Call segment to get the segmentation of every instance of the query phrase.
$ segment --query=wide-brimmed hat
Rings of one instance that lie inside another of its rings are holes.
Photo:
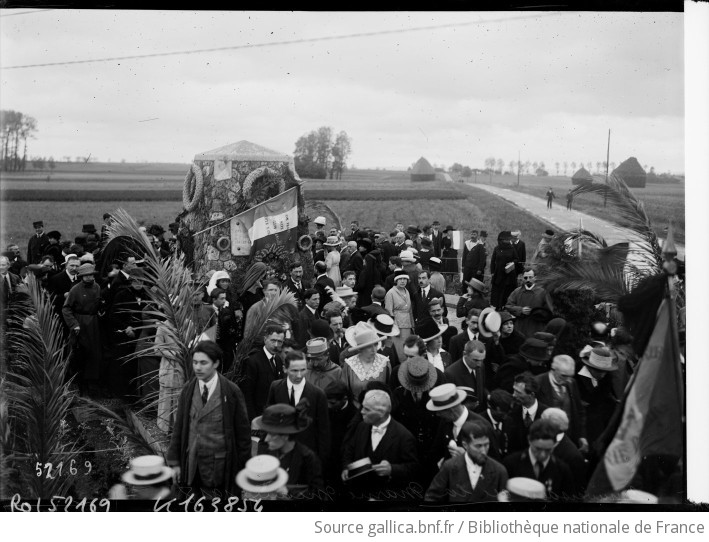
[[[357,324],[346,329],[345,333],[345,337],[350,347],[350,352],[356,352],[362,349],[380,342],[382,338],[373,326],[365,322],[358,322]]]
[[[326,241],[323,246],[338,246],[340,245],[340,241],[338,237],[336,236],[328,236]]]
[[[280,462],[276,457],[269,455],[258,455],[248,460],[245,465],[245,468],[238,473],[236,477],[236,482],[243,490],[255,493],[268,493],[276,490],[286,485],[288,480],[289,475],[284,469],[280,467]]]
[[[340,286],[335,289],[335,294],[341,298],[351,297],[355,295],[358,295],[357,292],[353,291],[352,288],[345,286]]]
[[[502,230],[498,235],[498,240],[511,240],[512,236],[511,232],[507,230]]]
[[[401,258],[402,262],[406,261],[407,262],[414,262],[415,260],[413,253],[409,250],[403,250],[399,255],[400,259]]]
[[[319,216],[315,218],[313,222],[318,225],[324,225],[326,224],[326,220],[325,217],[321,216]]]
[[[501,321],[501,325],[509,321],[513,321],[516,319],[515,316],[510,313],[506,311],[500,311],[499,313]]]
[[[367,251],[371,251],[373,247],[372,241],[368,238],[361,238],[357,240],[357,245],[360,246],[364,246]]]
[[[542,482],[530,478],[517,477],[509,479],[506,486],[506,490],[498,494],[498,500],[503,502],[528,501],[538,501],[546,499],[546,487]]]
[[[409,225],[406,230],[406,233],[411,235],[415,235],[421,233],[422,233],[421,229],[418,227],[414,225]]]
[[[308,358],[315,357],[319,357],[323,355],[328,353],[328,344],[326,339],[321,337],[317,337],[306,342],[306,355]]]
[[[262,415],[257,417],[253,421],[253,425],[258,429],[268,433],[279,434],[294,434],[299,433],[306,429],[310,425],[311,420],[304,411],[285,403],[277,403],[265,408]]]
[[[532,309],[529,315],[529,318],[535,321],[540,322],[545,324],[552,320],[554,316],[551,310],[550,310],[545,307],[537,307]]]
[[[401,384],[405,389],[414,392],[421,392],[428,391],[435,384],[437,377],[437,373],[435,368],[427,359],[417,356],[407,360],[398,367],[398,377]]]
[[[53,230],[47,233],[47,237],[51,239],[55,239],[57,240],[61,239],[61,234],[60,232],[56,230]]]
[[[478,318],[478,326],[480,334],[485,337],[492,337],[494,333],[499,332],[502,322],[500,315],[493,306],[487,308],[483,309]]]
[[[451,231],[456,231],[454,227],[450,225],[449,225],[445,227],[444,232]]]
[[[150,485],[162,482],[171,479],[174,473],[173,469],[165,465],[164,457],[156,455],[146,455],[133,458],[130,462],[130,467],[128,471],[122,474],[122,480],[127,483],[133,485]]]
[[[400,330],[391,316],[387,314],[379,314],[368,321],[375,329],[379,335],[394,337],[400,335]]]
[[[442,262],[441,262],[440,258],[434,256],[434,257],[429,258],[428,265],[429,263],[429,268],[433,271],[438,271],[442,268],[441,267]]]
[[[485,291],[485,286],[483,282],[477,279],[473,278],[469,281],[465,281],[465,284],[473,288],[473,289],[482,293]]]
[[[332,339],[334,334],[327,321],[321,319],[317,319],[312,322],[309,332],[311,338],[319,338]]]
[[[366,457],[348,464],[345,468],[347,472],[347,479],[350,480],[359,476],[369,473],[373,471],[373,467],[370,457]]]
[[[85,263],[81,265],[80,265],[77,272],[77,277],[81,277],[89,275],[95,275],[96,273],[95,266],[89,263]]]
[[[415,334],[419,336],[424,342],[428,342],[442,335],[449,326],[446,324],[439,325],[430,317],[426,317],[416,322],[415,327]]]
[[[455,384],[450,383],[437,386],[429,391],[429,400],[426,405],[427,410],[432,411],[440,411],[452,408],[460,404],[465,400],[467,395],[465,391],[457,388]]]
[[[527,360],[538,361],[545,361],[549,360],[550,356],[548,352],[547,345],[545,342],[539,339],[531,338],[527,338],[523,344],[519,347],[519,354]]]
[[[82,233],[93,233],[97,231],[96,228],[94,224],[84,224],[82,227]]]
[[[583,363],[595,369],[605,371],[615,371],[619,368],[616,360],[612,355],[609,349],[600,347],[593,348],[588,358],[582,358]]]

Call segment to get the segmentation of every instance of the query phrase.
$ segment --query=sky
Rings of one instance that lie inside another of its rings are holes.
[[[348,164],[361,168],[407,168],[423,155],[434,165],[447,167],[454,163],[484,168],[486,158],[543,162],[554,175],[555,163],[604,162],[610,128],[610,162],[620,163],[631,155],[658,172],[684,172],[684,48],[683,13],[361,12],[356,13],[51,10],[12,16],[13,10],[4,10],[0,19],[0,107],[35,116],[39,129],[28,154],[55,158],[91,155],[99,159],[188,163],[198,153],[244,139],[292,155],[297,138],[323,125],[348,132],[353,146]],[[222,51],[89,63],[10,69],[16,66],[240,46]],[[316,38],[365,34],[361,36],[311,41]]]

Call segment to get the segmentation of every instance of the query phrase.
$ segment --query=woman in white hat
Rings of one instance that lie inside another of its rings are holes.
[[[332,279],[336,287],[340,286],[341,282],[341,276],[339,264],[340,264],[340,254],[339,250],[340,244],[339,238],[335,235],[330,235],[323,245],[327,253],[325,258],[325,262],[327,269],[327,276]]]
[[[360,322],[355,326],[348,328],[345,335],[350,347],[349,352],[355,355],[345,358],[342,368],[342,380],[346,385],[350,394],[354,399],[355,407],[360,407],[357,399],[369,381],[376,380],[386,384],[389,380],[391,375],[391,367],[389,358],[377,352],[382,337],[371,325],[364,322]]]
[[[387,293],[385,297],[385,308],[394,318],[396,326],[400,329],[400,334],[392,339],[398,355],[400,359],[405,359],[403,348],[403,344],[406,338],[411,335],[414,324],[414,318],[411,297],[407,287],[409,276],[406,272],[402,271],[394,277],[394,285]]]

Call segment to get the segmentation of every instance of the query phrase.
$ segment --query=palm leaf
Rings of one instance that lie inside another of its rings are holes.
[[[21,488],[29,492],[24,497],[33,498],[48,498],[67,494],[72,484],[71,477],[63,476],[47,477],[46,471],[37,477],[35,463],[57,465],[61,462],[68,464],[72,459],[76,460],[81,449],[75,442],[68,442],[66,437],[67,421],[75,395],[70,388],[70,381],[65,380],[69,359],[69,352],[61,323],[54,312],[51,298],[41,287],[32,273],[28,277],[29,303],[33,310],[33,314],[28,310],[13,308],[14,313],[8,335],[11,362],[7,369],[7,377],[3,384],[3,396],[7,399],[6,414],[2,413],[6,433],[3,437],[5,455],[3,462],[9,464],[17,474]],[[6,438],[11,433],[14,439],[8,443]]]

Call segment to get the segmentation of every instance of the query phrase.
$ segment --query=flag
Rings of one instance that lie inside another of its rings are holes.
[[[232,218],[231,225],[232,247],[237,246],[242,236],[241,232],[245,231],[251,246],[251,255],[270,245],[276,245],[281,246],[288,250],[295,250],[297,241],[298,212],[297,205],[297,188],[294,187]]]
[[[670,299],[664,299],[658,310],[654,328],[643,354],[636,367],[634,378],[626,392],[622,412],[613,437],[589,482],[587,495],[600,495],[623,490],[629,486],[645,459],[660,456],[681,458],[683,454],[683,409],[684,393],[680,370],[680,352]],[[648,490],[647,486],[634,488]]]

